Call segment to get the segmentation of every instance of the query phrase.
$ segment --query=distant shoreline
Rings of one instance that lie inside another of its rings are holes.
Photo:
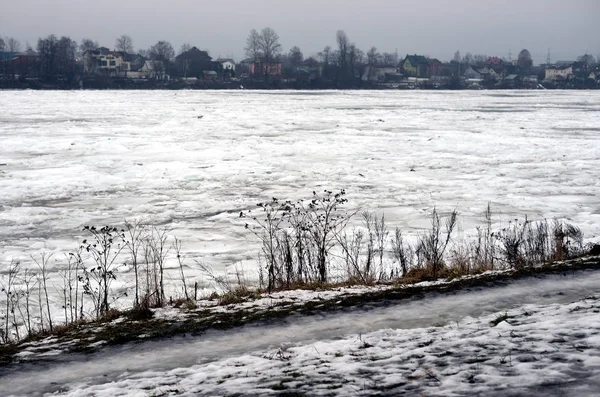
[[[196,90],[200,91],[245,90],[262,90],[323,91],[331,90],[346,91],[354,90],[377,91],[413,91],[417,90],[436,91],[504,91],[508,90],[529,91],[536,90],[540,91],[549,90],[572,90],[594,91],[600,88],[575,87],[571,86],[559,86],[541,83],[537,86],[519,87],[504,85],[489,87],[457,86],[449,84],[439,85],[428,84],[416,86],[401,84],[380,84],[366,83],[354,86],[339,85],[334,82],[288,82],[276,81],[269,83],[254,81],[218,82],[198,82],[191,84],[180,81],[171,81],[167,82],[155,81],[115,80],[94,80],[79,82],[66,82],[50,83],[34,80],[21,82],[17,81],[12,82],[0,81],[0,91],[14,90],[64,91],[87,90],[85,91],[112,90],[145,91],[164,90]]]

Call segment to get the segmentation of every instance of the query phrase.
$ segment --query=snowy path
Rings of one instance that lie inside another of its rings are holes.
[[[198,338],[182,338],[109,348],[87,356],[69,355],[49,364],[30,364],[18,367],[18,371],[0,375],[1,395],[39,395],[52,392],[74,396],[93,395],[158,395],[176,390],[191,395],[220,395],[266,388],[259,393],[276,394],[279,387],[301,388],[310,396],[317,390],[305,389],[313,385],[337,395],[360,394],[361,388],[383,387],[387,390],[415,386],[405,378],[414,378],[419,388],[435,388],[425,395],[436,395],[436,383],[451,382],[443,387],[455,388],[459,396],[464,385],[456,379],[472,374],[483,389],[510,384],[501,370],[488,368],[485,357],[499,361],[506,352],[511,365],[506,371],[517,371],[510,378],[526,389],[536,386],[539,371],[547,367],[554,378],[566,383],[573,364],[592,351],[589,363],[580,364],[580,379],[590,371],[599,371],[598,352],[600,326],[596,300],[569,306],[573,302],[592,296],[600,297],[600,272],[586,271],[579,273],[522,280],[509,285],[468,290],[446,295],[430,294],[422,298],[342,313],[290,318],[265,327],[249,326],[235,330],[210,332]],[[559,349],[566,364],[558,369],[520,357],[530,348],[534,355],[555,362],[538,351],[549,339],[565,339],[566,353]],[[491,330],[488,323],[507,310],[515,328],[508,328],[503,322]],[[463,352],[448,356],[446,369],[441,361],[431,359],[444,351]],[[288,380],[297,376],[299,384],[280,385],[281,380]],[[468,359],[481,355],[481,369]],[[359,380],[369,378],[375,383],[365,385]],[[337,377],[335,384],[323,382]],[[446,372],[451,368],[457,370],[453,375]],[[369,367],[376,371],[370,376]]]

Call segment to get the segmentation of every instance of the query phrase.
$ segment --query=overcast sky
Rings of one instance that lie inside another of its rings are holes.
[[[35,47],[38,37],[50,34],[66,35],[77,41],[89,37],[110,48],[114,48],[115,38],[123,34],[131,35],[136,49],[145,49],[159,40],[169,40],[176,50],[186,42],[208,51],[214,57],[233,56],[237,61],[244,57],[245,40],[251,28],[272,27],[280,36],[285,52],[297,44],[307,56],[315,54],[328,44],[334,46],[336,30],[344,29],[352,42],[365,51],[375,45],[381,52],[418,53],[449,61],[455,52],[492,55],[515,58],[522,48],[530,49],[535,63],[545,62],[549,47],[552,60],[572,60],[587,51],[597,57],[600,52],[600,0],[300,0],[223,0],[219,1],[199,0],[0,0],[0,35],[14,37]]]

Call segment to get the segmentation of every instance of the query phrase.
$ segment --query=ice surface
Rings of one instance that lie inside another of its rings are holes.
[[[283,199],[307,198],[313,190],[346,188],[350,207],[384,212],[389,225],[402,227],[409,237],[428,225],[427,216],[435,205],[441,211],[457,209],[462,216],[462,228],[467,235],[481,222],[486,203],[491,202],[498,227],[517,217],[567,219],[580,226],[588,238],[600,237],[600,93],[592,91],[422,92],[316,92],[96,91],[66,92],[2,91],[0,97],[0,266],[4,267],[13,259],[20,259],[24,266],[31,266],[30,255],[75,249],[83,226],[111,224],[138,218],[169,227],[182,240],[192,272],[196,258],[220,272],[241,262],[252,279],[257,247],[236,215],[274,196]],[[190,274],[190,281],[204,281],[197,272]]]

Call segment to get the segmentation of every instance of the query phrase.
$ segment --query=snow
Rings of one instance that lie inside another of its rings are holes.
[[[577,389],[580,396],[593,396],[598,384],[597,374],[600,369],[600,271],[581,272],[531,278],[489,288],[473,288],[448,294],[429,293],[417,298],[332,313],[317,313],[311,316],[295,316],[261,325],[252,325],[225,331],[211,331],[195,337],[189,336],[110,347],[88,355],[60,355],[46,362],[23,364],[0,373],[1,395],[137,396],[142,395],[231,395],[235,393],[277,395],[281,380],[290,392],[295,390],[311,395],[330,393],[341,396],[364,393],[370,395],[379,391],[390,396],[405,392],[428,395],[564,395],[565,390]],[[507,319],[494,326],[497,319],[507,314]]]
[[[527,215],[534,219],[558,217],[572,220],[591,238],[600,236],[599,155],[598,133],[600,93],[588,92],[359,92],[130,92],[18,92],[4,91],[0,93],[0,165],[0,253],[4,259],[17,258],[28,264],[30,253],[73,250],[81,236],[81,227],[139,218],[173,228],[172,233],[183,240],[186,252],[221,271],[235,263],[256,261],[255,243],[237,219],[238,213],[272,197],[295,199],[307,198],[313,190],[346,188],[351,206],[385,212],[387,221],[413,233],[427,225],[427,215],[435,205],[443,211],[456,209],[462,214],[464,232],[473,231],[489,201],[499,223]]]
[[[434,207],[443,212],[455,209],[460,213],[462,234],[473,234],[489,201],[492,205],[496,228],[517,217],[566,219],[581,227],[587,238],[596,241],[600,236],[600,159],[598,135],[600,120],[600,93],[593,91],[376,92],[358,91],[297,92],[101,91],[62,92],[0,91],[0,274],[14,259],[35,270],[31,256],[38,258],[43,251],[56,253],[49,264],[51,285],[61,284],[58,272],[64,265],[64,253],[74,250],[83,238],[83,225],[99,226],[137,219],[172,229],[170,233],[183,241],[188,286],[198,282],[203,293],[212,283],[197,267],[196,260],[212,267],[217,274],[243,267],[246,279],[256,280],[257,240],[245,230],[237,214],[273,197],[296,200],[308,197],[313,190],[346,188],[349,210],[360,208],[383,212],[390,227],[401,227],[408,239],[429,225],[427,216]],[[119,267],[114,288],[132,288],[131,266]],[[171,270],[169,295],[180,296],[176,264],[171,254],[167,266]],[[53,317],[61,317],[61,298],[52,292]],[[114,305],[127,306],[131,301],[121,297]]]

